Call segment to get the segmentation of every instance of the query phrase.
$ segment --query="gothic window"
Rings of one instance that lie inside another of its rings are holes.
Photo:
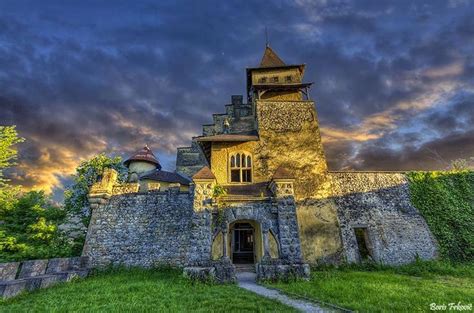
[[[274,76],[273,78],[272,76],[272,82],[276,83],[277,82],[279,81],[279,77],[278,76]]]
[[[287,81],[285,82],[291,82],[292,80],[292,76],[286,76],[285,80]]]
[[[267,81],[267,77],[263,77],[260,79],[260,83],[266,83]]]
[[[250,183],[252,180],[252,160],[251,156],[247,153],[242,152],[231,155],[230,160],[230,181],[233,183]]]

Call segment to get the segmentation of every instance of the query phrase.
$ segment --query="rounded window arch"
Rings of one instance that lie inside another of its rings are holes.
[[[253,161],[250,153],[244,152],[238,152],[230,155],[229,167],[230,173],[230,183],[248,183],[252,182],[252,165]]]

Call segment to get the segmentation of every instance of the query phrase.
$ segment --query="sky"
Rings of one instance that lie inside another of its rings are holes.
[[[125,157],[147,144],[153,149],[167,170],[174,170],[176,147],[190,145],[191,137],[201,134],[201,125],[212,121],[212,113],[222,113],[232,94],[245,94],[245,68],[259,65],[265,45],[265,27],[268,31],[270,45],[287,64],[306,63],[305,81],[315,82],[310,92],[319,116],[322,139],[330,170],[423,170],[446,169],[453,159],[474,157],[474,1],[465,0],[389,1],[328,1],[324,0],[272,1],[165,1],[44,1],[1,0],[0,5],[0,125],[17,125],[18,133],[27,140],[19,146],[18,166],[7,173],[14,183],[29,189],[43,189],[58,196],[71,181],[71,176],[80,162],[102,152]]]

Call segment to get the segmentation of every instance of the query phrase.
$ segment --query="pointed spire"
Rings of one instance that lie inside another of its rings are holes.
[[[268,33],[267,28],[266,26],[265,29],[265,39],[266,47],[269,47]]]
[[[267,43],[260,65],[260,67],[273,67],[284,66],[286,65],[278,56],[268,44]]]

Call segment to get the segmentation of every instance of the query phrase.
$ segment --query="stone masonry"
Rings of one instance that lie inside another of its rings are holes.
[[[203,125],[202,135],[193,138],[190,146],[177,148],[176,172],[193,179],[190,188],[185,191],[171,184],[166,192],[156,183],[150,183],[150,188],[140,189],[140,182],[119,183],[114,170],[106,170],[101,181],[92,186],[89,195],[92,213],[83,254],[89,257],[93,266],[122,265],[151,267],[164,264],[183,267],[185,275],[198,279],[216,279],[222,282],[235,280],[234,260],[250,262],[255,266],[258,279],[309,277],[309,264],[359,262],[364,258],[386,264],[401,264],[413,261],[416,257],[431,259],[437,256],[437,245],[424,219],[410,202],[408,183],[403,173],[363,172],[328,172],[315,105],[309,98],[308,88],[312,85],[304,81],[305,64],[286,65],[268,45],[260,66],[247,69],[247,103],[243,102],[244,96],[234,95],[222,114],[212,114],[212,123]],[[241,241],[247,244],[244,250],[240,249]]]
[[[347,262],[358,262],[360,258],[354,231],[355,226],[367,229],[369,245],[374,261],[386,264],[402,264],[414,261],[417,256],[423,259],[431,259],[437,257],[437,247],[436,242],[425,221],[416,208],[410,203],[410,199],[407,179],[403,173],[365,173],[361,172],[354,173],[335,172],[331,174],[334,186],[334,199],[337,204],[341,235],[344,247]]]

